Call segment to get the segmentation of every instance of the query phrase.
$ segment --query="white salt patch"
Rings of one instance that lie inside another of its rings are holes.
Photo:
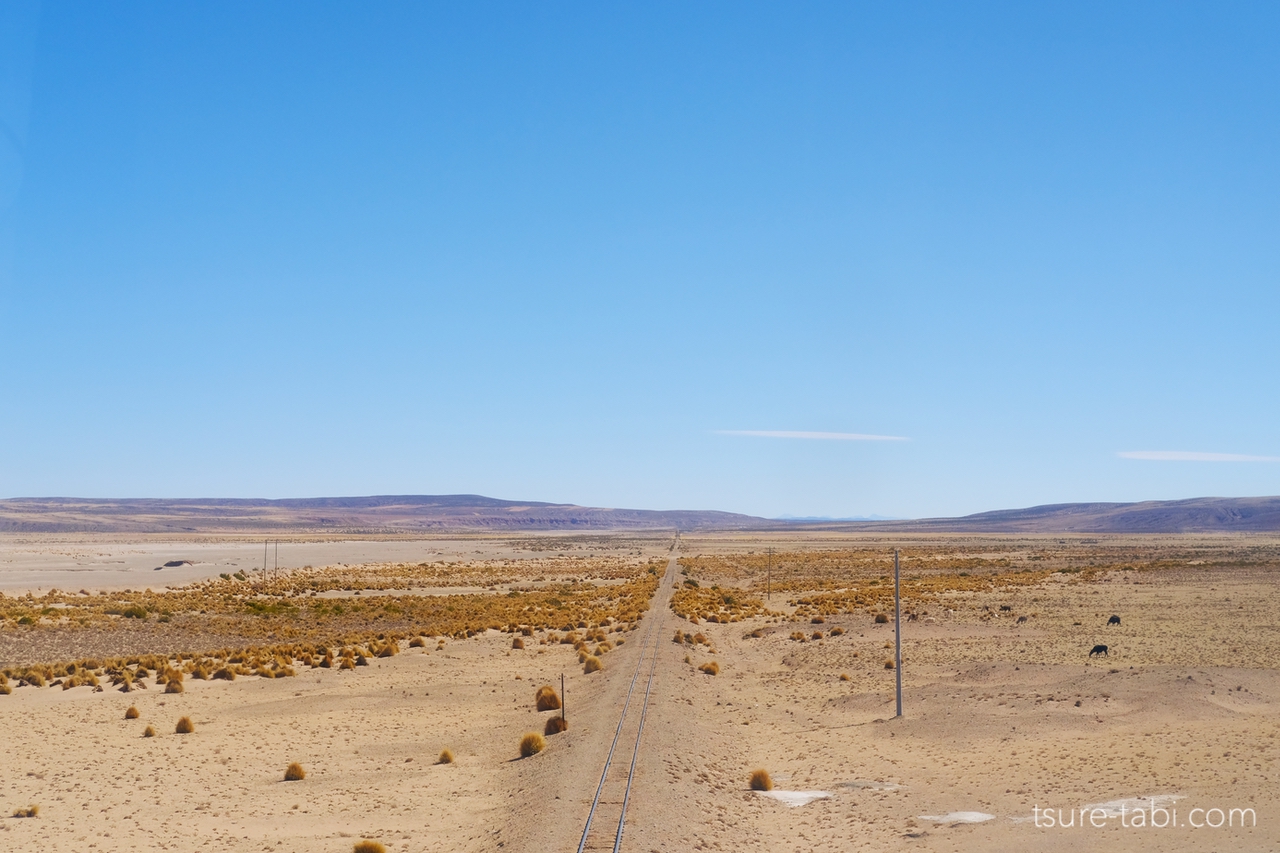
[[[939,816],[920,816],[920,819],[927,820],[939,823],[978,823],[993,820],[995,816],[990,814],[968,811],[961,811]]]
[[[824,791],[793,791],[773,790],[771,791],[756,791],[759,795],[775,799],[790,807],[800,807],[819,799],[830,798],[831,794]]]

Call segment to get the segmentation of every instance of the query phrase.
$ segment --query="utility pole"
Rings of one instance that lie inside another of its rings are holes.
[[[267,580],[267,568],[268,546],[268,541],[264,539],[264,556],[262,573],[263,577],[263,587],[265,591]]]
[[[562,721],[564,721],[566,712],[565,704],[566,700],[564,683],[565,685],[565,678],[563,672],[561,675],[561,709],[562,713],[561,715]]]
[[[773,548],[769,548],[768,551],[767,576],[767,600],[771,601],[771,571],[773,552]]]
[[[896,685],[896,717],[903,717],[902,682],[901,626],[899,551],[895,548],[894,557],[895,609],[895,663]]]
[[[278,581],[278,539],[275,542],[275,562],[273,575]]]

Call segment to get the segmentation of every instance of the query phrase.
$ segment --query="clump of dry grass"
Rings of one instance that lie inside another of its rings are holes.
[[[751,790],[762,791],[769,791],[773,789],[773,784],[769,774],[765,769],[756,769],[751,772],[749,779],[749,785]]]
[[[835,626],[830,631],[830,636],[839,636],[844,633],[844,629],[838,626]]]
[[[524,649],[525,645],[523,637],[519,636],[515,636],[512,641],[512,649]]]
[[[214,680],[221,680],[234,681],[236,677],[235,671],[225,666],[218,669],[211,675]]]
[[[536,707],[538,711],[559,710],[562,706],[561,700],[552,685],[544,685],[537,690],[535,698]]]
[[[874,620],[875,624],[886,624],[890,621],[888,616],[885,612],[880,612],[875,615]]]
[[[284,777],[284,781],[300,781],[305,779],[306,774],[304,769],[300,764],[295,762],[287,766]]]
[[[450,749],[447,748],[442,750],[437,759],[437,764],[452,764],[455,760],[454,756]]]
[[[125,713],[125,719],[130,720],[139,718],[140,714],[138,710],[135,706],[130,706]]]
[[[410,648],[425,648],[425,640],[421,635],[410,640],[409,645]]]
[[[824,624],[826,620],[821,616],[815,616],[810,620],[812,624]]]
[[[566,731],[568,727],[567,720],[562,717],[556,716],[549,717],[545,725],[544,734],[549,736]]]
[[[812,633],[811,639],[816,641],[823,639],[823,635],[821,631],[816,631]]]
[[[386,848],[381,843],[366,839],[355,844],[353,848],[353,853],[386,853]]]
[[[169,694],[179,694],[184,692],[184,687],[183,682],[177,679],[171,679],[167,682],[164,693]]]
[[[764,633],[761,628],[757,628],[746,634],[744,638],[751,638],[758,639],[763,637]]]
[[[698,669],[702,672],[711,675],[718,675],[719,670],[718,663],[714,661],[710,661],[699,666]]]
[[[40,806],[33,804],[24,809],[19,808],[13,813],[13,817],[18,818],[33,818],[38,816]]]
[[[589,674],[600,671],[604,668],[599,658],[593,655],[588,655],[583,662],[584,666],[584,674]]]
[[[884,663],[884,668],[887,670],[893,670],[895,667],[895,662],[891,659],[886,659]]]
[[[542,735],[535,732],[531,732],[524,735],[520,743],[519,751],[522,758],[528,758],[542,751],[545,747],[546,743],[545,739]]]
[[[185,716],[180,718],[175,728],[175,732],[178,734],[189,734],[194,732],[194,724],[190,718],[190,717]]]
[[[150,738],[155,736],[156,732],[153,726],[149,725],[145,729],[143,735],[144,738]]]
[[[838,680],[845,681],[850,681],[850,676],[846,673],[841,673]]]

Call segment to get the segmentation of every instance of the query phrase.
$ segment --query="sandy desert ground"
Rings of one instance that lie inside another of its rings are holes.
[[[0,722],[7,733],[0,792],[4,815],[36,803],[39,816],[0,818],[0,843],[11,849],[348,851],[363,837],[394,851],[576,849],[629,682],[651,625],[659,657],[622,849],[638,851],[731,850],[1271,850],[1280,848],[1280,610],[1274,541],[1251,538],[901,540],[906,578],[965,567],[966,584],[982,560],[1019,574],[1017,584],[951,590],[910,604],[920,618],[904,624],[904,718],[893,718],[892,624],[876,624],[864,607],[813,619],[791,615],[805,595],[884,578],[882,541],[725,537],[684,538],[680,556],[712,555],[726,562],[673,564],[648,614],[589,676],[571,644],[530,642],[521,650],[500,630],[410,649],[351,670],[298,667],[296,677],[184,681],[184,693],[19,687],[0,697]],[[693,624],[667,607],[671,590],[692,581],[747,599],[759,592],[758,557],[771,546],[777,553],[767,611],[734,622]],[[555,713],[534,710],[533,691],[564,673],[569,727],[533,758],[519,759],[518,740]],[[825,564],[807,574],[785,555],[826,550],[865,552],[880,562],[834,580]],[[778,790],[827,794],[798,808],[747,789],[748,773],[767,768]],[[1177,812],[1171,827],[1132,826],[1135,810],[1152,806]],[[1045,808],[1056,817],[1085,806],[1101,808],[1069,828],[1045,826]],[[1243,808],[1248,826],[1192,827],[1218,818]],[[0,633],[11,649],[33,626],[4,625]],[[282,781],[291,761],[308,770],[303,781]],[[183,715],[195,722],[193,734],[173,733]],[[1096,642],[1110,646],[1108,657],[1086,656]],[[445,747],[457,757],[452,765],[434,763]],[[715,660],[720,674],[706,675],[696,666]],[[706,642],[673,642],[676,629]],[[652,540],[642,557],[671,544]],[[992,816],[971,824],[965,813]]]

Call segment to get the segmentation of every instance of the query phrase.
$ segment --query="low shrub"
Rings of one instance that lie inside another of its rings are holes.
[[[599,658],[593,655],[588,655],[584,661],[584,674],[589,674],[600,671],[604,668]]]
[[[719,669],[718,664],[714,661],[702,664],[698,667],[699,671],[711,675],[718,675]]]
[[[524,735],[520,743],[519,751],[522,758],[528,758],[540,752],[544,749],[546,744],[545,739],[542,735],[535,732],[531,732]]]
[[[562,717],[556,716],[549,717],[545,725],[544,734],[549,736],[566,731],[568,727],[567,720]]]
[[[33,804],[24,809],[19,808],[13,813],[13,817],[18,818],[33,818],[38,816],[40,806]]]
[[[455,760],[454,756],[450,749],[447,748],[442,750],[437,759],[437,764],[452,764]]]
[[[153,726],[149,725],[145,729],[143,735],[144,738],[150,738],[155,736],[156,732]]]
[[[888,615],[882,612],[876,614],[874,618],[875,624],[885,624],[890,621]]]
[[[300,764],[295,762],[290,764],[285,771],[284,781],[300,781],[305,779],[306,774],[304,769]]]
[[[535,698],[536,708],[539,711],[557,710],[561,708],[562,704],[560,699],[554,688],[550,685],[544,685],[537,690]]]
[[[386,853],[386,848],[381,843],[367,839],[356,843],[353,848],[353,853]]]
[[[131,705],[125,712],[125,719],[130,720],[139,718],[140,714],[137,708]]]
[[[756,769],[751,772],[749,779],[749,785],[751,790],[762,791],[769,791],[773,789],[773,784],[769,774],[765,769]]]
[[[189,734],[194,732],[194,724],[190,718],[190,717],[185,716],[180,718],[175,728],[175,732],[178,734]]]

